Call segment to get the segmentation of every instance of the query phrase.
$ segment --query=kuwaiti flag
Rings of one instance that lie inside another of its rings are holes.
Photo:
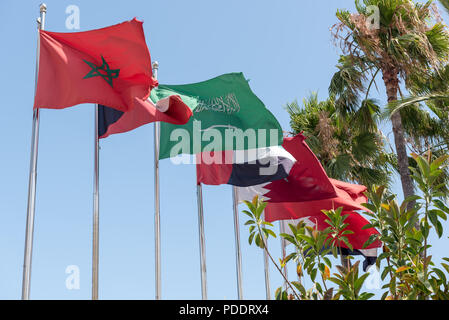
[[[363,270],[366,271],[370,265],[375,264],[377,258],[378,248],[382,246],[381,242],[377,240],[364,248],[364,244],[369,240],[372,235],[378,235],[379,233],[376,229],[372,228],[364,229],[363,227],[371,223],[368,220],[358,213],[353,211],[343,211],[342,216],[347,216],[344,223],[349,225],[345,229],[353,232],[354,233],[345,235],[352,247],[352,251],[346,244],[341,243],[341,250],[340,254],[347,255],[361,255],[365,257],[363,264]],[[284,226],[285,233],[292,234],[289,224],[296,226],[302,220],[306,225],[321,231],[329,227],[329,224],[325,221],[330,219],[322,212],[316,215],[304,217],[297,219],[280,220],[280,221]]]
[[[281,146],[273,146],[271,147],[247,150],[242,150],[214,152],[204,152],[196,155],[197,171],[197,184],[216,185],[226,184],[243,187],[256,185],[276,180],[287,178],[296,161],[294,157]]]
[[[83,103],[96,103],[106,105],[118,110],[125,111],[132,109],[136,98],[145,100],[150,96],[150,90],[158,83],[152,76],[150,55],[145,39],[142,22],[134,19],[119,24],[104,28],[82,32],[62,33],[39,30],[39,37],[40,50],[38,79],[34,104],[34,108],[43,108],[60,109]]]
[[[156,103],[152,103],[151,99],[144,100],[137,98],[134,99],[133,109],[126,112],[120,111],[103,105],[99,105],[99,120],[98,133],[100,138],[105,138],[112,134],[127,132],[143,125],[153,122],[159,121],[169,123],[175,125],[181,125],[187,123],[192,115],[192,111],[182,100],[178,95],[173,95],[160,100]]]

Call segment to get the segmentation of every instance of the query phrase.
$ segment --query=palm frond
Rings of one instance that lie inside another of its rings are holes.
[[[426,95],[418,96],[410,96],[405,98],[390,102],[387,107],[386,113],[382,113],[384,117],[388,116],[389,117],[395,113],[406,107],[416,104],[428,101],[437,100],[444,100],[449,99],[449,93],[444,92],[442,93],[434,93]]]

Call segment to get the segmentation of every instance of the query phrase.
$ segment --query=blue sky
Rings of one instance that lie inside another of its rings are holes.
[[[252,89],[278,119],[284,130],[289,130],[289,117],[283,106],[296,99],[301,100],[315,90],[324,98],[339,55],[338,49],[333,45],[329,28],[336,22],[335,13],[338,8],[354,9],[353,0],[301,1],[294,0],[276,1],[141,1],[47,1],[46,30],[72,32],[65,27],[67,5],[77,5],[80,9],[80,31],[104,27],[137,17],[142,20],[152,59],[160,61],[159,82],[167,84],[178,84],[202,81],[229,72],[242,72],[249,79]],[[41,110],[36,213],[31,291],[31,299],[91,299],[91,264],[94,108],[90,103],[63,110]],[[115,135],[101,141],[100,162],[100,299],[154,299],[153,164],[153,125],[147,125],[125,134]],[[0,79],[2,122],[0,130],[0,299],[19,299],[21,294],[22,271],[27,199],[36,45],[36,21],[40,1],[21,2],[4,0],[0,13],[0,36],[3,42],[0,58],[3,75]],[[165,159],[161,162],[162,294],[163,299],[201,299],[195,178],[195,167],[190,165],[175,166]],[[203,188],[207,254],[208,290],[210,299],[233,299],[237,298],[236,283],[231,188],[227,186],[207,187]],[[248,230],[243,225],[246,216],[240,215],[241,227],[244,299],[261,299],[265,297],[262,250],[247,244]],[[68,290],[65,285],[68,265],[77,265],[80,270],[80,290]],[[446,234],[433,249],[434,256],[441,258],[448,243]],[[283,284],[280,276],[271,268],[271,285],[273,289]],[[280,241],[269,242],[275,256],[280,254]],[[386,101],[380,85],[381,91],[373,97]],[[394,191],[402,194],[397,183]]]

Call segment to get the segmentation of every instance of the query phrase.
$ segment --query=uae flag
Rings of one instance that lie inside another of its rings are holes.
[[[287,178],[296,161],[294,157],[282,147],[278,146],[265,148],[248,150],[243,150],[201,153],[196,156],[197,170],[197,184],[216,185],[226,184],[243,187],[256,185],[276,180]]]
[[[248,82],[241,73],[228,73],[206,81],[191,84],[179,85],[160,85],[151,92],[151,99],[155,104],[160,100],[172,95],[179,95],[184,102],[192,109],[193,115],[187,124],[179,126],[168,123],[161,123],[160,146],[160,159],[174,157],[180,154],[187,154],[194,155],[204,152],[216,152],[230,150],[238,150],[259,149],[282,144],[283,133],[280,125],[273,115],[256,95],[252,92]],[[178,135],[180,131],[189,133],[186,135]]]
[[[362,255],[365,259],[363,263],[363,270],[365,271],[376,262],[378,249],[383,245],[378,239],[365,248],[364,249],[364,244],[369,240],[372,235],[378,235],[379,233],[376,229],[372,228],[364,229],[365,226],[371,223],[359,213],[352,211],[343,211],[341,216],[347,216],[344,223],[349,225],[343,231],[349,230],[354,233],[345,235],[352,247],[352,250],[343,242],[340,244],[341,248],[340,254],[347,255]],[[312,216],[303,217],[298,219],[281,220],[280,223],[284,224],[285,233],[292,234],[289,224],[296,226],[301,221],[305,223],[308,226],[320,231],[322,231],[329,227],[329,224],[325,221],[330,219],[323,213],[321,211],[320,213]]]
[[[115,134],[130,131],[136,128],[149,123],[159,121],[173,124],[174,125],[181,125],[187,123],[192,115],[192,111],[182,100],[178,95],[173,95],[160,100],[155,104],[149,99],[145,100],[135,98],[134,106],[130,111],[125,112],[101,105],[99,105],[99,119],[98,134],[100,138],[106,138],[111,134]]]
[[[151,88],[157,85],[157,81],[152,77],[150,53],[146,44],[141,21],[134,19],[129,21],[101,29],[82,32],[68,33],[51,32],[40,30],[39,35],[40,50],[37,88],[35,97],[34,108],[43,108],[60,109],[83,103],[95,103],[107,106],[122,111],[127,111],[132,109],[135,102],[139,100],[143,102],[149,97]]]

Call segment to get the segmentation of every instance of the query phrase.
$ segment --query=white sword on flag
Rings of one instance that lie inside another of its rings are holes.
[[[39,135],[39,109],[33,109],[32,135],[31,144],[30,167],[29,177],[28,200],[26,226],[26,228],[23,272],[22,291],[22,299],[27,301],[30,297],[31,267],[32,262],[33,242],[34,225],[36,192],[37,170],[38,147]],[[44,30],[45,26],[45,19],[47,7],[43,2],[40,6],[40,18],[37,19],[37,24],[38,30]],[[37,84],[39,67],[40,45],[40,36],[38,31],[35,79],[35,93],[37,88]]]
[[[161,297],[161,256],[160,233],[160,205],[159,172],[159,152],[160,130],[160,122],[155,122],[154,125],[154,206],[155,204],[154,221],[155,245],[155,299],[160,301]],[[152,65],[153,72],[153,76],[157,81],[158,75],[158,69],[159,65],[156,60]]]

